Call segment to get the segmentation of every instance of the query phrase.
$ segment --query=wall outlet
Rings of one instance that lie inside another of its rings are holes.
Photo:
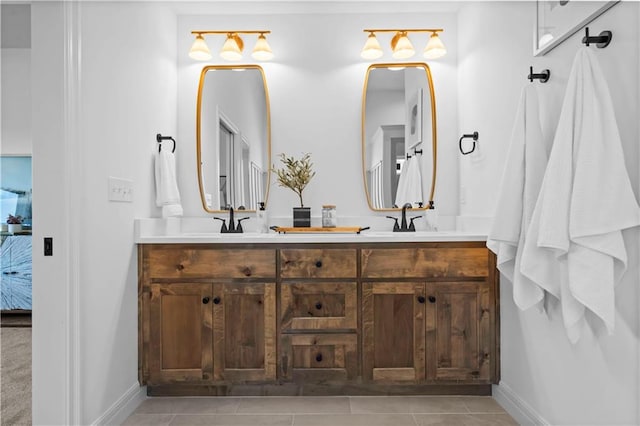
[[[108,200],[116,202],[133,202],[133,180],[112,177],[108,177]]]

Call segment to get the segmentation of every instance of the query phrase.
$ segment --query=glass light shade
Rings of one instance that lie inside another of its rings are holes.
[[[224,59],[231,61],[239,61],[242,57],[243,43],[241,38],[235,34],[228,34],[227,38],[224,43],[221,51],[220,56]]]
[[[439,58],[443,56],[447,53],[446,49],[444,45],[435,31],[430,37],[427,45],[424,50],[423,56],[428,59],[435,59]]]
[[[406,59],[411,57],[416,53],[411,42],[407,36],[405,32],[398,32],[393,38],[391,43],[392,43],[393,54],[391,55],[396,59]]]
[[[189,53],[189,57],[193,59],[202,61],[209,60],[213,57],[202,35],[198,34],[195,40],[190,49]]]
[[[252,52],[252,57],[257,60],[266,61],[271,60],[274,56],[270,47],[266,40],[265,34],[260,34],[257,41],[255,46]]]
[[[548,32],[541,36],[538,43],[540,45],[538,46],[543,46],[551,42],[553,39],[554,38],[552,34]]]
[[[368,37],[366,42],[361,52],[361,56],[363,59],[367,59],[371,60],[379,58],[383,55],[383,51],[374,33],[371,33]]]

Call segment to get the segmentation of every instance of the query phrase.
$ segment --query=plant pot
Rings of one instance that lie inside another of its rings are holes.
[[[293,227],[311,227],[311,211],[310,207],[293,207]]]
[[[16,233],[21,231],[22,229],[22,224],[8,224],[8,232],[12,233]]]

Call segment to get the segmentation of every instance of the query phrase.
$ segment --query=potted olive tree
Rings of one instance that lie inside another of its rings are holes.
[[[311,161],[311,157],[309,153],[304,154],[300,160],[293,157],[288,157],[282,152],[280,159],[284,167],[280,169],[276,169],[273,165],[273,170],[276,175],[279,186],[291,189],[299,197],[300,207],[293,207],[293,227],[311,227],[311,213],[309,207],[304,207],[303,196],[303,192],[306,187],[315,174],[312,170],[313,165]]]

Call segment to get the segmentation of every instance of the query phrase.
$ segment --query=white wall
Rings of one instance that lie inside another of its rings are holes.
[[[1,91],[2,113],[1,118],[0,151],[3,155],[12,154],[31,154],[32,137],[31,132],[31,49],[23,48],[2,48],[0,64],[2,65],[1,82]]]
[[[133,229],[134,217],[150,217],[154,210],[153,155],[157,150],[156,133],[176,136],[176,16],[164,3],[118,3],[76,2],[77,14],[64,16],[62,2],[36,2],[32,7],[34,23],[34,69],[47,69],[47,73],[34,73],[34,245],[33,418],[35,424],[84,424],[122,421],[120,410],[141,392],[137,381],[137,260]],[[79,79],[65,79],[64,22],[81,40]],[[132,179],[134,203],[119,203],[107,201],[107,176]],[[38,243],[42,236],[54,236],[54,256],[45,258]],[[78,109],[77,121],[64,122],[75,102]],[[78,96],[69,100],[69,87]],[[71,354],[67,349],[71,340]]]
[[[545,421],[551,424],[640,424],[638,411],[640,370],[638,365],[640,328],[638,316],[639,278],[638,228],[625,232],[630,267],[616,290],[616,331],[609,337],[601,323],[593,317],[588,317],[589,328],[576,345],[571,345],[566,337],[559,307],[555,303],[550,306],[548,317],[533,310],[522,312],[514,305],[511,285],[503,276],[501,282],[501,322],[502,390],[530,411],[538,422]],[[547,84],[535,83],[540,99],[543,134],[552,139],[572,62],[584,32],[575,35],[543,57],[532,57],[532,30],[535,7],[534,2],[480,2],[464,8],[459,14],[460,42],[459,88],[460,98],[460,133],[480,132],[481,155],[461,157],[461,186],[466,188],[466,203],[460,207],[464,215],[491,216],[496,199],[500,176],[494,170],[502,170],[521,87],[526,84],[530,64],[537,71],[546,68],[551,69],[551,78]],[[624,1],[590,24],[592,34],[605,29],[613,30],[613,41],[608,48],[595,50],[610,87],[626,159],[626,164],[637,198],[639,185],[638,104],[638,3]]]
[[[367,38],[362,29],[369,27],[391,28],[398,27],[445,27],[442,39],[449,47],[449,55],[430,63],[435,83],[435,92],[438,100],[439,146],[439,160],[443,173],[439,176],[437,193],[441,200],[441,214],[456,214],[458,209],[458,179],[455,141],[457,132],[456,41],[456,19],[454,13],[397,13],[375,14],[330,13],[332,6],[326,5],[325,13],[288,15],[284,14],[180,16],[178,20],[178,139],[186,146],[195,146],[195,108],[198,77],[203,64],[192,61],[186,56],[194,37],[189,32],[195,29],[268,29],[273,32],[267,37],[275,55],[273,62],[261,63],[265,71],[271,101],[272,123],[272,162],[279,166],[277,156],[281,153],[298,156],[310,151],[317,174],[304,193],[305,205],[311,206],[313,216],[320,216],[321,204],[336,204],[339,216],[374,216],[365,200],[361,161],[361,101],[365,74],[370,63],[361,59],[359,53]],[[206,216],[200,203],[195,165],[195,149],[189,149],[179,159],[180,174],[179,181],[185,216]],[[297,204],[294,192],[279,187],[272,179],[269,195],[268,209],[270,217],[291,218],[291,208]],[[224,63],[216,56],[224,40],[223,36],[208,36],[207,41],[214,55],[211,63]],[[250,53],[256,38],[246,36],[245,41],[245,59],[250,62]],[[388,52],[379,61],[393,61],[386,47],[390,39],[380,35],[380,41]],[[428,38],[423,33],[420,43],[414,41],[417,51],[415,61]]]

